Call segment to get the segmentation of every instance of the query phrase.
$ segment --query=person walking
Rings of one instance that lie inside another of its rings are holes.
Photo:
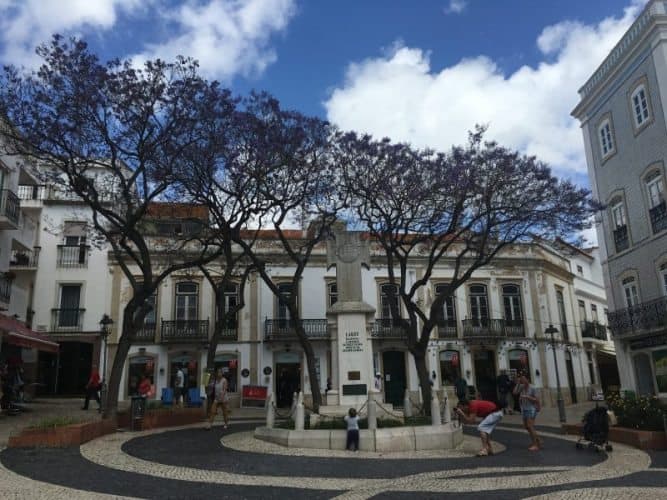
[[[90,399],[95,399],[98,404],[98,411],[101,411],[101,402],[99,394],[99,391],[101,387],[101,380],[97,365],[93,363],[91,370],[90,376],[88,381],[85,387],[85,398],[82,410],[88,410],[89,404]]]
[[[344,418],[347,425],[346,451],[353,447],[353,451],[357,452],[359,448],[359,424],[356,409],[350,408],[347,415]]]
[[[531,439],[531,444],[528,451],[538,451],[542,445],[542,441],[537,434],[534,426],[536,417],[540,409],[540,401],[536,389],[530,384],[526,372],[523,371],[518,374],[518,383],[514,390],[515,396],[518,396],[522,415],[523,423]]]
[[[184,395],[185,379],[183,371],[181,365],[179,365],[175,376],[174,390],[175,398],[175,406],[179,407],[183,407]]]
[[[504,413],[513,414],[512,410],[508,406],[508,395],[510,391],[511,387],[511,380],[507,374],[506,370],[501,370],[500,374],[497,378],[497,385],[498,389],[499,399],[500,406],[504,409]]]
[[[229,423],[229,413],[228,402],[229,398],[228,391],[228,381],[224,376],[222,368],[217,370],[214,383],[213,398],[209,414],[208,430],[212,428],[213,422],[217,414],[218,406],[222,409],[224,424],[223,428],[227,430]]]
[[[482,448],[477,454],[478,457],[493,455],[493,452],[490,439],[492,433],[497,425],[503,419],[503,407],[491,401],[481,400],[473,400],[469,401],[463,400],[458,402],[456,410],[460,418],[464,423],[471,424],[476,423],[478,417],[482,419],[477,428],[480,433]]]

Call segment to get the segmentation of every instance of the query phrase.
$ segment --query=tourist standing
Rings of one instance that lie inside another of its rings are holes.
[[[482,448],[477,454],[477,456],[484,456],[493,455],[490,437],[496,426],[502,420],[503,414],[503,408],[500,406],[490,401],[480,400],[473,400],[469,401],[461,400],[457,405],[456,411],[464,423],[471,424],[476,423],[478,417],[482,419],[477,428],[480,433]]]
[[[500,406],[505,410],[502,410],[506,413],[513,414],[512,410],[508,406],[508,395],[511,389],[511,380],[507,374],[506,370],[501,370],[500,374],[497,378],[497,385],[498,389],[499,399]]]
[[[229,398],[228,391],[228,382],[223,373],[221,368],[217,370],[214,383],[213,398],[209,414],[209,420],[208,429],[211,429],[214,420],[217,414],[218,406],[222,409],[224,424],[223,428],[227,430],[229,423],[229,413],[228,402]]]
[[[538,436],[534,426],[536,417],[540,407],[540,403],[536,389],[530,384],[525,371],[519,373],[518,379],[518,383],[514,390],[514,395],[518,396],[524,425],[531,439],[531,445],[528,449],[531,451],[538,451],[542,445],[542,441]]]
[[[176,374],[175,378],[174,391],[176,399],[175,403],[177,407],[183,407],[184,395],[185,379],[183,371],[181,366],[179,364]]]
[[[466,401],[467,384],[466,380],[460,376],[458,376],[454,384],[455,388],[456,395],[459,401]]]
[[[347,425],[346,451],[353,447],[353,451],[357,452],[359,447],[359,424],[356,409],[350,408],[347,415],[344,418]]]
[[[85,387],[85,397],[84,404],[81,410],[88,410],[89,402],[91,398],[96,400],[99,406],[98,411],[101,411],[101,402],[99,394],[99,391],[101,387],[101,380],[99,372],[96,364],[93,364],[91,370],[90,376],[88,381]]]

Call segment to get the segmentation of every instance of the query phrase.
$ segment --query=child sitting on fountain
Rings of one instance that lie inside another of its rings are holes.
[[[357,452],[359,447],[359,424],[356,409],[350,407],[348,414],[344,418],[347,425],[347,431],[346,450],[349,450],[352,445],[353,447],[353,451]]]

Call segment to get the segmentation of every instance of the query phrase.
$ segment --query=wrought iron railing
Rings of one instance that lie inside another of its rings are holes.
[[[453,338],[457,338],[458,334],[456,320],[454,319],[448,319],[446,320],[441,320],[437,322],[437,334],[438,338],[442,339]]]
[[[224,322],[221,329],[220,336],[220,340],[225,341],[238,340],[238,327],[236,318],[234,318]],[[220,327],[220,325],[216,323],[216,329]]]
[[[371,337],[378,339],[403,339],[407,338],[407,331],[404,325],[403,321],[391,318],[376,318],[371,327]]]
[[[18,225],[20,213],[20,200],[14,192],[6,189],[2,189],[0,195],[0,214],[6,217],[15,224]]]
[[[503,338],[507,337],[512,338],[518,338],[525,337],[525,329],[522,320],[509,320],[501,319],[483,318],[481,319],[467,319],[463,320],[463,333],[464,337],[480,337]]]
[[[77,308],[60,308],[58,309],[52,309],[52,324],[51,331],[56,332],[63,332],[80,331],[82,330],[83,320],[85,309]]]
[[[662,297],[627,308],[615,311],[609,312],[609,325],[614,337],[618,337],[635,333],[639,333],[667,327],[667,297]]]
[[[40,247],[34,247],[34,250],[12,250],[9,263],[10,267],[31,267],[29,268],[37,267],[39,258]]]
[[[4,303],[9,304],[11,297],[12,279],[8,278],[4,273],[0,273],[0,302]]]
[[[161,337],[162,342],[199,342],[208,341],[209,335],[209,320],[162,320]]]
[[[629,242],[628,229],[626,225],[616,227],[613,232],[614,243],[615,243],[616,252],[620,252],[626,250],[629,246]]]
[[[137,342],[150,343],[154,342],[155,338],[156,331],[157,325],[153,322],[147,322],[134,334],[133,340]]]
[[[267,319],[265,322],[265,341],[295,340],[297,338],[296,329],[296,321],[291,319],[279,319],[275,320]],[[330,338],[327,321],[326,319],[303,319],[299,322],[303,327],[307,338],[316,340],[319,339],[325,340]]]
[[[57,267],[66,267],[71,268],[78,267],[80,268],[88,266],[88,252],[90,247],[87,245],[57,245]]]
[[[587,338],[601,340],[607,340],[607,327],[595,321],[581,321],[582,338]]]
[[[652,226],[653,233],[657,233],[663,230],[667,229],[667,205],[664,200],[662,202],[649,210],[650,218]]]

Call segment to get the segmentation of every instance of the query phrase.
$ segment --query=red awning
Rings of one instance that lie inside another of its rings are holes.
[[[29,348],[35,348],[42,351],[53,352],[58,352],[59,348],[59,344],[51,340],[46,336],[33,331],[21,322],[13,318],[0,313],[0,331],[3,332],[3,339],[12,345]]]

